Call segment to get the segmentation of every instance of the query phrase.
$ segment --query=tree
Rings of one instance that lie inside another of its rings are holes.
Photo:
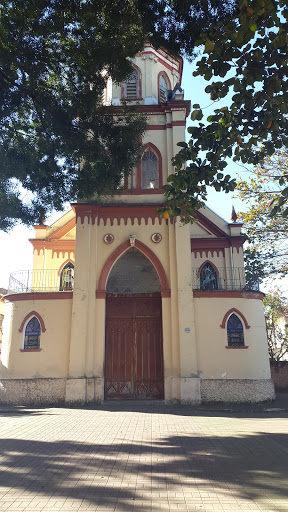
[[[182,148],[174,159],[175,175],[169,177],[166,193],[168,199],[166,208],[171,215],[182,215],[184,222],[189,222],[193,216],[194,210],[204,204],[207,198],[207,186],[213,186],[216,190],[228,192],[236,187],[236,182],[223,172],[227,164],[227,157],[244,164],[256,165],[262,162],[266,156],[271,156],[275,151],[288,147],[288,93],[287,88],[288,38],[287,34],[288,12],[287,2],[283,0],[239,0],[238,9],[234,10],[230,17],[225,17],[210,29],[201,35],[197,46],[203,48],[203,56],[194,75],[202,75],[207,81],[219,77],[205,88],[213,101],[225,98],[227,102],[225,106],[214,111],[205,124],[201,122],[203,115],[200,105],[195,104],[190,118],[199,124],[188,129],[191,135],[190,142],[178,144]],[[278,180],[283,186],[271,214],[282,212],[283,217],[288,215],[287,199],[288,195],[287,173]],[[186,160],[190,163],[185,167]]]
[[[263,303],[264,305],[264,310],[266,318],[267,332],[268,348],[270,359],[273,361],[281,361],[288,352],[288,335],[286,319],[288,312],[288,300],[281,296],[279,289],[276,289],[265,295]]]
[[[121,81],[132,71],[129,59],[142,49],[148,34],[154,46],[165,44],[173,53],[181,49],[193,56],[195,44],[202,30],[207,30],[224,15],[230,16],[234,2],[213,0],[203,2],[175,0],[95,0],[91,1],[71,0],[11,0],[4,0],[0,4],[0,149],[1,166],[0,189],[0,228],[8,229],[18,218],[28,224],[41,222],[48,209],[61,209],[65,201],[115,192],[123,176],[128,174],[136,162],[140,136],[145,128],[145,121],[126,109],[116,124],[112,111],[100,109],[106,75],[117,82]]]
[[[248,237],[249,245],[246,251],[246,257],[248,269],[255,267],[255,271],[260,277],[287,276],[288,266],[288,245],[287,241],[288,225],[288,218],[284,216],[285,209],[284,205],[280,206],[276,213],[272,216],[273,205],[277,202],[279,197],[283,192],[285,185],[280,185],[282,178],[288,174],[288,152],[278,151],[271,157],[266,157],[263,163],[248,171],[250,175],[247,181],[242,178],[237,185],[238,196],[246,205],[247,210],[238,214],[239,218],[244,224],[245,231]]]

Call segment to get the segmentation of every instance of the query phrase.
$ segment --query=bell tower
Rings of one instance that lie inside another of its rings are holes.
[[[192,378],[193,397],[187,389],[191,389],[191,373],[196,376],[196,343],[193,329],[182,341],[178,322],[191,322],[192,300],[191,276],[190,260],[180,253],[190,254],[189,228],[181,227],[179,221],[162,219],[156,212],[158,206],[166,204],[163,187],[173,170],[171,160],[179,150],[177,143],[185,140],[186,119],[190,111],[190,101],[185,101],[181,87],[182,59],[171,56],[163,49],[154,49],[148,42],[142,51],[131,60],[133,71],[123,84],[115,84],[108,80],[104,95],[104,106],[116,115],[121,113],[124,104],[147,117],[147,128],[142,138],[142,149],[138,165],[124,182],[120,192],[111,197],[101,197],[92,201],[75,204],[76,220],[75,277],[73,299],[69,370],[66,391],[66,402],[102,400],[112,398],[164,398],[170,400],[184,396],[195,402],[200,400],[198,379]],[[150,287],[153,274],[157,275],[157,290]],[[155,313],[157,309],[158,334],[155,338]],[[189,357],[183,355],[190,337]],[[190,308],[183,310],[181,302],[185,302]],[[178,261],[181,265],[182,273],[177,272]],[[117,306],[113,301],[113,292],[117,299]],[[117,366],[115,360],[123,362]]]

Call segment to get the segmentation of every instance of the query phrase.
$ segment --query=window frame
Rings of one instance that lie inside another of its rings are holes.
[[[217,267],[210,261],[208,260],[204,262],[199,269],[199,290],[204,291],[219,290],[219,273]],[[203,288],[202,286],[201,279],[201,275],[206,265],[209,265],[212,269],[215,274],[216,278],[216,287],[210,288],[212,287],[207,288]]]
[[[171,90],[171,82],[166,72],[165,71],[161,71],[158,75],[158,103],[160,104],[164,102],[162,101],[161,100],[161,93],[160,80],[162,76],[165,80],[167,85],[166,91]],[[169,101],[168,100],[168,98],[166,98],[165,102]]]
[[[136,178],[136,185],[134,189],[130,188],[129,180],[128,177],[125,177],[124,184],[124,188],[121,194],[133,195],[133,194],[137,195],[150,194],[163,194],[163,190],[162,186],[163,184],[162,169],[162,156],[160,150],[151,142],[149,142],[144,145],[141,152],[137,168],[134,173],[134,177]],[[142,157],[145,151],[149,149],[155,153],[158,159],[159,184],[157,189],[155,188],[142,189],[141,186],[142,178],[141,173],[142,175]]]
[[[42,331],[41,327],[41,323],[38,317],[34,314],[28,318],[24,326],[23,331],[23,337],[22,350],[20,351],[29,352],[36,352],[41,351],[40,343]],[[29,324],[34,319],[37,321],[39,329],[39,334],[26,334],[26,330]],[[26,340],[27,336],[28,338],[30,336],[37,336],[37,345],[32,345],[34,346],[29,347],[29,340]]]
[[[129,102],[130,101],[134,101],[142,99],[142,74],[140,68],[134,64],[133,63],[132,68],[131,76],[133,73],[137,73],[136,92],[136,96],[127,97],[127,79],[121,83],[121,100]]]
[[[74,276],[75,266],[73,262],[69,260],[70,261],[65,262],[65,264],[59,270],[60,281],[59,282],[59,291],[73,291],[74,287]],[[73,273],[71,273],[70,280],[66,280],[66,283],[70,282],[70,286],[63,286],[64,280],[64,273],[67,268],[67,270],[69,269],[73,270]]]

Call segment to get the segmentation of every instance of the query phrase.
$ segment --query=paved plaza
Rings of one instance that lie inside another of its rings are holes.
[[[226,406],[192,407],[145,401],[141,402],[106,403],[92,408],[58,408],[0,407],[1,446],[0,511],[79,511],[83,512],[104,511],[203,511],[216,512],[288,511],[288,410],[272,404],[260,407],[252,406],[230,408]]]

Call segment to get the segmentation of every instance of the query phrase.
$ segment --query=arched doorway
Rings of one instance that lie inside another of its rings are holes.
[[[162,330],[162,308],[160,291],[161,285],[156,269],[148,258],[136,248],[129,248],[116,262],[112,268],[107,282],[106,315],[105,368],[105,399],[164,399],[164,380]]]

